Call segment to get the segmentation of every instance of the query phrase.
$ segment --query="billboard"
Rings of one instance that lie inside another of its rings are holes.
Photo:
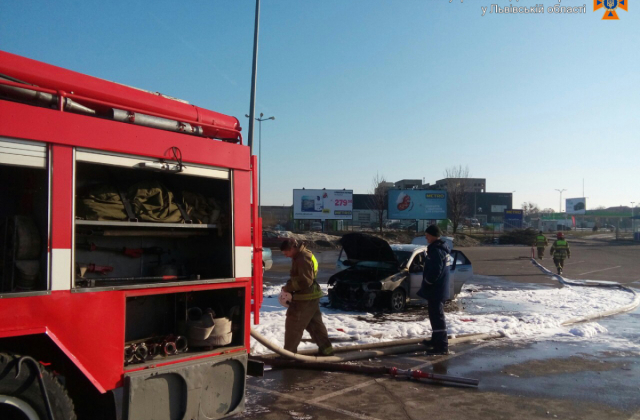
[[[491,205],[491,213],[502,213],[506,210],[508,206],[506,205]]]
[[[518,228],[518,229],[522,228],[523,216],[523,210],[519,209],[513,209],[509,210],[504,210],[504,222],[505,228]]]
[[[447,219],[447,194],[445,191],[433,190],[395,190],[393,189],[388,191],[388,204],[387,219],[394,219],[433,220],[438,220]]]
[[[351,220],[353,211],[353,190],[316,190],[305,189],[301,190],[293,190],[293,219]]]
[[[586,212],[586,198],[582,197],[583,198],[574,198],[566,199],[566,204],[565,206],[567,214],[579,214],[584,215]]]

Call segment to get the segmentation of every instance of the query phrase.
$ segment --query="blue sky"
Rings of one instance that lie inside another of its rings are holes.
[[[457,165],[469,166],[471,176],[487,178],[488,191],[514,192],[514,208],[524,201],[558,209],[558,188],[567,188],[562,198],[582,196],[583,178],[588,207],[625,205],[640,201],[640,117],[640,53],[640,1],[630,0],[629,12],[618,10],[619,21],[601,21],[602,11],[592,12],[592,2],[562,0],[561,6],[587,5],[586,15],[551,15],[545,10],[558,0],[452,0],[262,0],[256,112],[277,118],[263,124],[263,204],[291,204],[293,188],[347,188],[363,194],[372,189],[372,180],[377,173],[389,180],[425,178],[428,183],[443,178],[445,169]],[[149,2],[23,1],[6,0],[0,4],[0,49],[114,81],[179,97],[191,103],[238,117],[247,133],[255,1],[244,0],[160,1]],[[481,7],[493,4],[525,6],[545,4],[544,15],[482,15]]]

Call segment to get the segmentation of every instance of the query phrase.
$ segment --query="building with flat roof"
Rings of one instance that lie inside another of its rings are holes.
[[[482,178],[444,178],[436,181],[435,185],[431,186],[434,189],[442,190],[446,190],[449,182],[457,182],[455,183],[464,182],[465,184],[465,191],[470,192],[475,192],[486,193],[486,179]]]
[[[394,183],[395,188],[402,189],[418,189],[422,188],[424,182],[420,179],[404,179]]]

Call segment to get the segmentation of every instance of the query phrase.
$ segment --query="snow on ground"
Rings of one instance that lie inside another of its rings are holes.
[[[629,305],[635,299],[632,294],[623,290],[565,286],[561,288],[499,290],[484,283],[481,276],[476,276],[479,284],[467,284],[457,299],[466,309],[445,314],[449,333],[457,336],[462,334],[499,332],[514,340],[587,340],[613,343],[604,326],[594,322],[562,326],[561,322]],[[410,338],[431,337],[431,327],[425,310],[404,314],[386,314],[381,316],[369,313],[343,311],[322,307],[323,319],[334,346],[360,344]],[[267,286],[264,291],[264,300],[260,316],[260,325],[253,327],[271,341],[283,346],[286,309],[279,305],[277,298],[282,285]],[[252,338],[251,343],[251,354],[260,354],[271,352]],[[633,343],[626,340],[618,340],[618,346],[640,351],[640,343]],[[310,338],[306,331],[299,349],[316,348],[315,344],[304,340]],[[321,285],[325,290],[328,285]]]

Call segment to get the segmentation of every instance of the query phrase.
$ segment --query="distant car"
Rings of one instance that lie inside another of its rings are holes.
[[[389,223],[385,226],[391,229],[396,229],[405,230],[413,228],[415,228],[415,222],[413,221],[396,221]]]
[[[263,273],[267,270],[271,269],[273,264],[272,253],[271,249],[267,248],[263,248],[262,257],[262,269]],[[252,265],[253,267],[253,247],[251,250]]]
[[[313,231],[322,231],[322,223],[320,222],[312,222],[310,226],[310,230]]]
[[[337,267],[347,267],[329,278],[329,299],[331,307],[362,310],[389,309],[394,312],[403,311],[408,304],[425,304],[424,300],[417,296],[422,280],[427,246],[412,244],[390,245],[382,239],[369,235],[358,233],[351,233],[343,236],[340,242],[344,246],[339,256]],[[472,264],[461,251],[453,250],[450,255],[448,263],[451,272],[448,299],[452,299],[461,291],[463,284],[471,279],[473,275]]]
[[[284,240],[289,239],[280,232],[263,231],[262,236],[262,241],[263,247],[279,247]]]
[[[270,248],[263,248],[262,255],[263,268],[263,272],[272,268],[273,262],[272,256],[272,252]]]
[[[465,218],[463,221],[462,225],[466,227],[473,228],[480,228],[481,226],[480,222],[479,221],[477,218]]]

